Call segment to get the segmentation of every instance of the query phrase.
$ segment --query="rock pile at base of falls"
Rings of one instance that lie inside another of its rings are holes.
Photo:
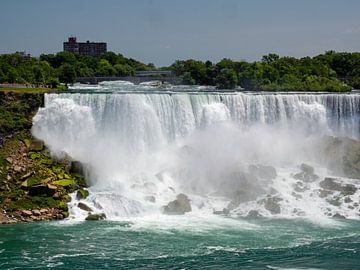
[[[191,206],[190,201],[186,195],[181,193],[182,194],[178,194],[175,200],[170,202],[165,206],[162,209],[164,214],[171,215],[182,215],[186,213],[187,212],[191,212],[192,210]]]
[[[300,170],[302,171],[298,173],[293,176],[295,179],[300,180],[307,183],[312,182],[313,182],[319,179],[319,176],[314,173],[314,168],[311,166],[303,163],[303,164],[300,165]]]
[[[242,203],[256,200],[260,196],[265,195],[268,187],[277,176],[276,169],[271,166],[259,165],[250,165],[248,168],[248,172],[234,171],[223,176],[223,180],[219,189],[219,194],[231,199],[231,200],[227,207],[230,211],[236,208]]]
[[[318,144],[322,146],[320,150],[322,155],[325,157],[324,160],[326,166],[335,173],[340,174],[349,178],[356,178],[360,179],[360,141],[344,137],[323,136]]]

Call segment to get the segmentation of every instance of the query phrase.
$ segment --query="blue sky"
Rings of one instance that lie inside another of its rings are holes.
[[[354,0],[148,0],[0,0],[0,53],[6,53],[25,50],[35,56],[44,53],[54,53],[62,50],[62,43],[71,35],[77,36],[78,40],[104,41],[108,43],[109,50],[149,63],[154,63],[158,66],[171,64],[177,59],[196,58],[194,59],[217,61],[225,57],[234,59],[257,60],[266,53],[277,53],[283,56],[294,56],[298,57],[318,54],[331,49],[338,51],[360,51],[360,0]]]

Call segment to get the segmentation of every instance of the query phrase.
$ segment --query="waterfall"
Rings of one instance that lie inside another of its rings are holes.
[[[66,93],[45,95],[45,107],[41,108],[33,120],[33,134],[44,140],[53,154],[65,152],[74,158],[88,165],[90,188],[92,192],[88,202],[107,208],[108,217],[136,215],[146,212],[158,212],[161,206],[173,199],[177,193],[184,192],[190,195],[195,208],[207,211],[227,205],[228,201],[219,198],[225,194],[218,191],[223,186],[228,186],[230,182],[223,184],[225,174],[235,167],[239,170],[251,164],[265,164],[275,166],[282,178],[288,178],[302,161],[317,165],[317,149],[313,139],[322,135],[345,136],[359,139],[360,94],[289,94],[205,93],[94,93]],[[287,187],[276,182],[272,186],[286,198],[286,193],[291,193]],[[287,203],[294,204],[304,212],[311,211],[305,206],[287,198]],[[242,208],[247,210],[255,207],[254,202],[247,202]],[[316,203],[316,209],[323,209],[327,206],[321,201]],[[156,203],[145,200],[150,196],[156,198]]]

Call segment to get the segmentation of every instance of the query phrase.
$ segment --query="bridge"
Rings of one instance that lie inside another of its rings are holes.
[[[109,77],[78,77],[76,78],[76,82],[87,84],[98,84],[99,82],[106,81],[127,81],[131,82],[135,84],[139,84],[143,82],[156,81],[166,82],[172,84],[178,84],[181,82],[181,78],[174,76],[165,77],[161,76],[136,76],[116,77],[113,76]]]
[[[116,76],[112,76],[90,77],[77,77],[76,80],[77,82],[89,84],[97,84],[103,81],[118,81],[118,80],[131,82],[135,84],[139,84],[143,82],[154,81],[158,81],[165,82],[173,84],[178,84],[182,81],[180,77],[174,75],[172,71],[166,70],[157,70],[155,71],[139,71],[135,72],[134,76],[121,76],[123,77]]]

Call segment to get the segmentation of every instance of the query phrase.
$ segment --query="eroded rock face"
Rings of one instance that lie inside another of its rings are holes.
[[[187,212],[191,212],[192,208],[191,209],[190,201],[186,195],[184,194],[179,194],[178,196],[177,194],[176,200],[170,202],[165,206],[163,208],[163,213],[169,215],[182,215],[186,213]]]

